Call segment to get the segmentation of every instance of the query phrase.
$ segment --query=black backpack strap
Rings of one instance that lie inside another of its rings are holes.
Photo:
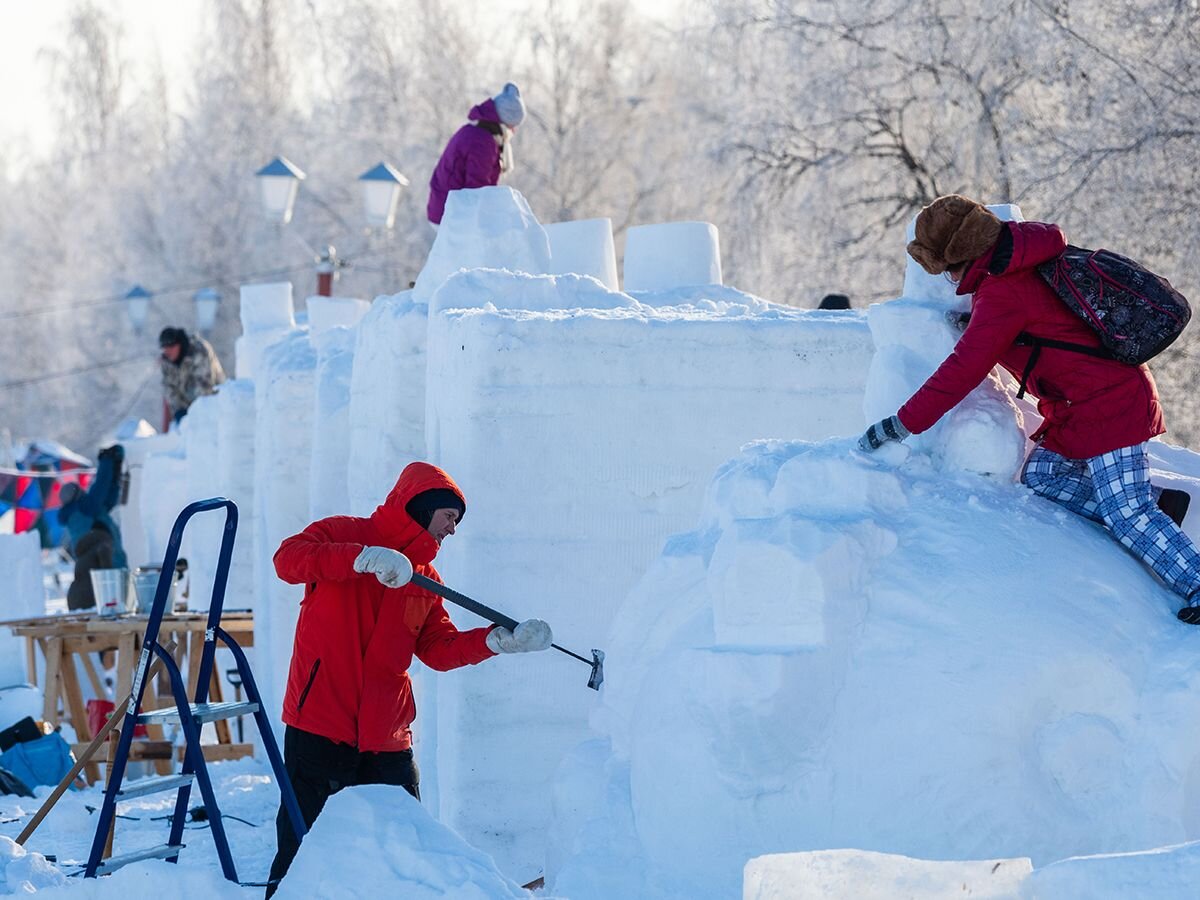
[[[1040,338],[1021,331],[1014,342],[1018,345],[1032,347],[1032,351],[1022,374],[1017,399],[1023,398],[1026,392],[1026,385],[1039,358],[1043,348],[1059,349],[1091,356],[1102,359],[1115,360],[1113,354],[1105,348],[1078,344],[1050,339]]]

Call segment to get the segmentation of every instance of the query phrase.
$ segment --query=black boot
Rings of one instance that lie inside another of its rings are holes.
[[[1183,491],[1168,488],[1164,488],[1156,501],[1158,506],[1176,525],[1181,526],[1190,504],[1190,495]]]

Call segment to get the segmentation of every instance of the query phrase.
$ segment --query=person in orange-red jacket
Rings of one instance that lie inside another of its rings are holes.
[[[1200,624],[1200,551],[1162,508],[1150,481],[1146,442],[1166,430],[1154,381],[1148,368],[1052,347],[1033,357],[1033,348],[1017,342],[1022,335],[1099,348],[1099,336],[1064,304],[1037,272],[1037,266],[1061,255],[1068,244],[1058,225],[1034,222],[1002,222],[982,204],[957,194],[937,198],[918,215],[908,254],[930,274],[946,273],[960,295],[972,294],[969,321],[953,352],[895,414],[871,426],[858,443],[865,452],[927,430],[982,382],[995,365],[1001,365],[1038,397],[1043,423],[1031,438],[1037,444],[1026,461],[1020,480],[1034,492],[1100,524],[1185,601],[1177,617],[1188,624]]]
[[[414,462],[405,468],[385,501],[367,518],[339,516],[319,520],[283,542],[273,558],[277,573],[284,582],[305,585],[283,706],[285,766],[306,823],[310,828],[329,797],[344,787],[363,784],[399,785],[419,800],[419,777],[411,747],[415,708],[408,668],[414,655],[431,668],[441,671],[478,663],[499,653],[545,650],[553,642],[549,624],[536,619],[521,622],[514,631],[496,626],[460,631],[453,625],[439,597],[409,583],[414,571],[441,582],[432,562],[443,540],[455,532],[467,509],[463,493],[446,472],[428,463]],[[278,852],[272,864],[266,896],[271,897],[300,846],[282,807],[277,818]]]

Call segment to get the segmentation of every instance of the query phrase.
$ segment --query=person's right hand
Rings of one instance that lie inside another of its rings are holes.
[[[353,567],[355,572],[374,575],[387,588],[398,588],[408,583],[412,579],[413,571],[411,563],[405,555],[390,548],[375,546],[368,546],[363,549],[354,562]]]

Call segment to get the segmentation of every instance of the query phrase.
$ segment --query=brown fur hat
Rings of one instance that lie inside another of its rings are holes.
[[[943,195],[923,208],[916,220],[915,239],[907,245],[907,253],[930,274],[936,275],[960,264],[972,262],[991,249],[1000,235],[1003,225],[1000,219],[980,203],[957,194]]]

